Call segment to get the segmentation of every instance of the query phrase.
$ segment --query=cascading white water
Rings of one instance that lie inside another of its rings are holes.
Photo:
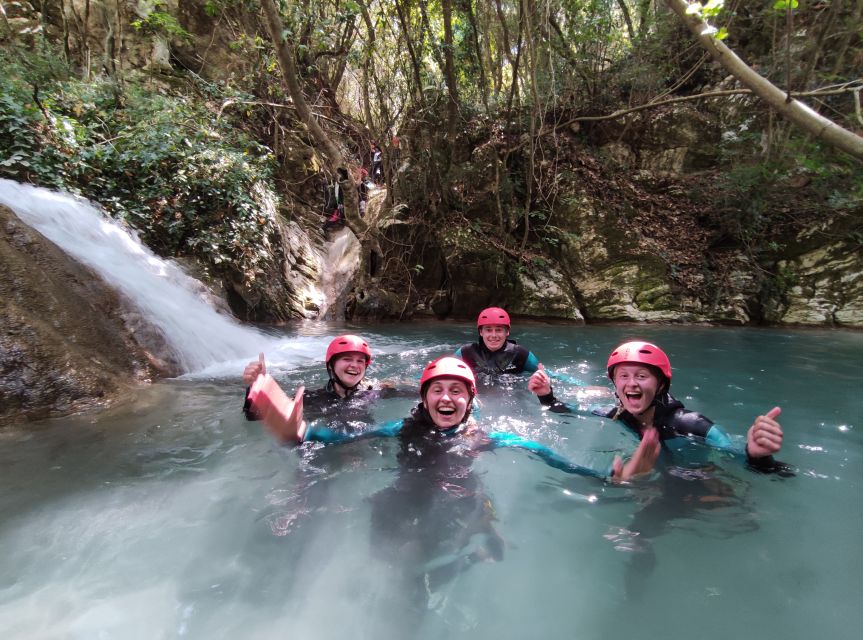
[[[313,358],[320,355],[321,349],[318,339],[291,345],[253,329],[242,326],[232,318],[218,313],[201,297],[202,284],[187,275],[175,264],[158,257],[120,226],[102,216],[100,212],[85,200],[0,178],[0,203],[12,209],[21,220],[38,231],[74,258],[92,268],[136,306],[158,328],[173,347],[184,371],[223,374],[226,365],[238,373],[236,363],[254,357],[261,350],[269,353],[291,351],[293,356]],[[298,358],[290,357],[294,364]]]

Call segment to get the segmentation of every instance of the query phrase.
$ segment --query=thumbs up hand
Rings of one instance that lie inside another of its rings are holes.
[[[249,362],[246,366],[243,373],[243,379],[246,385],[249,386],[253,384],[259,375],[266,374],[266,369],[264,353],[260,352],[258,361]]]
[[[544,371],[544,366],[540,363],[537,370],[533,373],[528,382],[528,388],[530,391],[538,396],[542,396],[550,394],[552,391],[549,375]]]
[[[781,412],[780,407],[773,407],[766,415],[758,416],[747,433],[747,454],[755,459],[776,453],[781,449],[783,434],[781,426],[776,420]]]

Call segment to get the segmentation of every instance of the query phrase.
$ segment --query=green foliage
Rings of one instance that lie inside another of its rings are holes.
[[[733,238],[735,242],[745,247],[751,247],[764,232],[770,223],[770,203],[767,196],[779,176],[779,167],[766,163],[739,163],[729,168],[722,176],[719,181],[720,190],[718,199],[715,203],[715,209],[720,229]]]
[[[182,27],[174,16],[163,10],[166,8],[164,3],[157,2],[153,10],[146,18],[135,20],[130,23],[133,28],[144,34],[160,35],[166,38],[177,38],[192,42],[194,38],[191,34]],[[207,7],[211,7],[208,3]],[[209,10],[206,9],[209,15]]]
[[[206,14],[211,17],[216,17],[222,12],[222,8],[221,3],[216,0],[207,0],[204,4],[204,9]]]
[[[702,5],[697,2],[693,2],[687,6],[686,13],[690,15],[696,15],[705,20],[711,18],[715,17],[721,13],[725,4],[724,0],[708,0],[708,2]]]
[[[141,232],[142,239],[162,255],[194,255],[221,270],[231,264],[252,280],[269,265],[268,238],[275,230],[275,203],[269,187],[273,166],[270,152],[224,121],[219,121],[207,109],[184,98],[159,94],[129,82],[122,88],[108,79],[88,84],[69,78],[42,86],[41,108],[32,98],[33,88],[13,72],[0,79],[0,175],[71,191],[101,202],[110,214],[122,218]],[[7,69],[21,63],[0,59]]]
[[[778,0],[774,3],[773,8],[775,10],[784,12],[790,9],[794,10],[798,8],[798,0]]]

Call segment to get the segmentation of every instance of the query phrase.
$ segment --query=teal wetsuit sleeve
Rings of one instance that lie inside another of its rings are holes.
[[[705,437],[705,443],[712,447],[732,453],[745,459],[750,468],[766,473],[777,473],[794,475],[792,469],[786,464],[775,460],[772,455],[756,458],[749,456],[746,439],[733,439],[724,432],[719,426],[714,424],[710,428]]]
[[[745,444],[741,445],[733,441],[718,425],[714,424],[710,428],[705,436],[705,443],[712,447],[738,454],[745,454]]]
[[[610,470],[600,471],[574,463],[540,443],[524,438],[516,434],[503,432],[491,432],[488,436],[492,444],[492,448],[505,447],[514,447],[524,449],[536,455],[547,464],[552,467],[568,473],[605,479],[610,476]]]
[[[304,441],[321,442],[327,444],[335,444],[349,442],[364,439],[383,437],[393,437],[398,435],[404,424],[403,420],[392,421],[373,429],[352,433],[348,433],[331,429],[322,424],[313,423],[309,425],[304,436]]]
[[[529,373],[533,373],[538,370],[539,364],[540,364],[538,358],[530,351],[524,364],[523,371]]]
[[[454,356],[461,359],[462,359],[462,348],[460,347],[455,351]]]

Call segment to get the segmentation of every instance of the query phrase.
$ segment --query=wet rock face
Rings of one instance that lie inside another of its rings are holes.
[[[781,261],[778,266],[778,273],[785,286],[783,300],[777,305],[771,320],[787,324],[824,325],[863,328],[863,249],[858,239],[846,236],[822,246],[812,248],[793,258]],[[805,241],[805,237],[799,237],[800,242]]]
[[[7,208],[0,206],[0,369],[0,422],[65,414],[104,402],[134,384],[157,374],[175,373],[167,353],[159,353],[155,342],[150,349],[140,347],[122,319],[127,312],[118,296],[87,268],[75,262],[54,245],[23,223]],[[151,330],[144,322],[139,322],[136,329],[142,342]]]

